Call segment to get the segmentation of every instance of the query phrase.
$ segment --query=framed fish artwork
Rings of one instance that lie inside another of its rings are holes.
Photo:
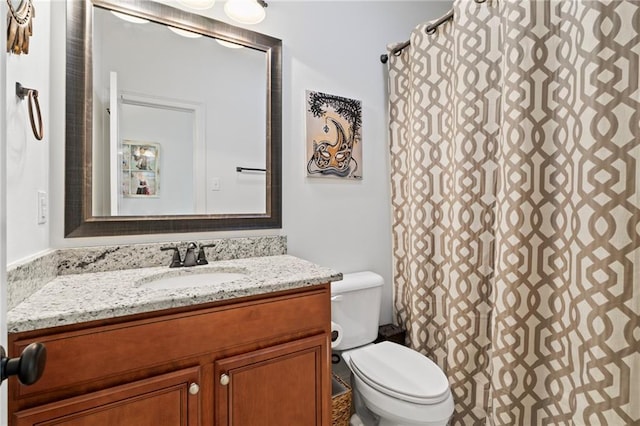
[[[361,129],[362,123],[362,101],[314,91],[306,91],[306,129],[307,177],[319,177],[353,179],[362,179],[363,174]]]

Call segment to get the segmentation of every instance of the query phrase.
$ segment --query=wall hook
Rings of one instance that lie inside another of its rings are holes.
[[[26,97],[28,97],[28,109],[31,127],[34,135],[37,140],[42,140],[44,135],[44,128],[38,97],[38,91],[34,89],[24,87],[18,82],[16,82],[16,96],[22,100]],[[34,105],[36,110],[38,122],[38,127],[36,124],[33,111]]]

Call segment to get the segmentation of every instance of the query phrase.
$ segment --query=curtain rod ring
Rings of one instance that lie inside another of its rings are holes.
[[[476,3],[481,4],[486,2],[486,0],[475,0]]]
[[[31,89],[28,94],[28,109],[31,127],[34,135],[37,140],[42,140],[44,135],[44,129],[38,97],[38,91]],[[33,108],[33,104],[35,104],[36,111],[38,120],[38,127],[37,127],[34,119]]]
[[[428,25],[425,30],[426,34],[431,35],[435,33],[436,31],[436,26]]]

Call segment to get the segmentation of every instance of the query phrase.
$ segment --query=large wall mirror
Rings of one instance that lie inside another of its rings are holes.
[[[152,1],[70,0],[67,4],[65,236],[73,237],[269,228],[281,228],[281,40]]]

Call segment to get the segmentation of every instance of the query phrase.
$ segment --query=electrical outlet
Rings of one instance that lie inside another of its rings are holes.
[[[220,189],[220,178],[216,177],[211,179],[211,190],[214,191],[219,191]]]
[[[37,191],[37,199],[38,217],[37,224],[46,224],[48,217],[48,204],[47,193],[43,191]]]

